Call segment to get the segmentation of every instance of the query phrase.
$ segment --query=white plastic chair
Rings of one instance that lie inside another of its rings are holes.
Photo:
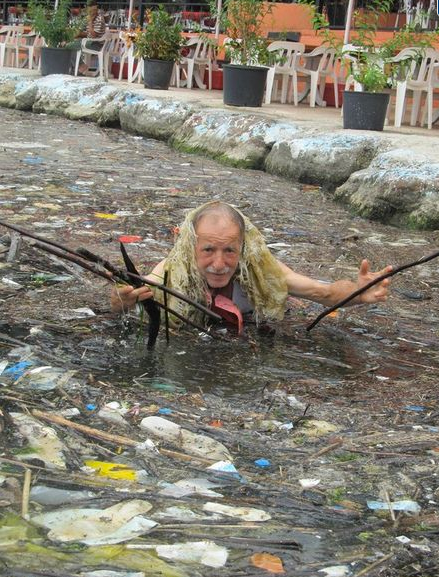
[[[83,38],[81,42],[81,48],[77,51],[75,67],[75,76],[78,75],[79,64],[81,59],[81,55],[84,55],[86,63],[90,70],[93,66],[90,66],[92,57],[96,57],[98,65],[93,75],[106,79],[108,79],[109,67],[109,58],[108,47],[114,35],[108,31],[101,37],[97,38]],[[98,42],[102,44],[100,48],[95,50],[86,46],[87,44],[93,42]]]
[[[305,52],[305,48],[304,44],[298,42],[280,41],[273,41],[268,47],[269,52],[275,54],[277,58],[283,59],[269,68],[267,75],[265,101],[266,104],[270,104],[271,100],[275,95],[277,87],[278,80],[281,79],[281,104],[287,103],[288,91],[288,87],[290,76],[292,79],[292,84],[294,103],[297,107],[298,102],[296,66],[298,61],[298,56]]]
[[[310,99],[309,100],[310,107],[315,107],[316,103],[322,106],[326,104],[323,99],[324,91],[327,77],[332,78],[334,91],[334,99],[336,108],[338,108],[338,78],[335,64],[336,60],[336,49],[320,46],[309,53],[302,54],[301,61],[303,62],[296,67],[297,77],[303,77],[308,80],[309,84]]]
[[[41,52],[41,48],[44,44],[43,38],[38,34],[32,31],[28,33],[22,34],[19,39],[18,50],[19,64],[24,67],[26,66],[30,69],[40,69]],[[23,57],[23,63],[21,63],[20,57]]]
[[[413,59],[405,78],[396,82],[395,127],[400,127],[403,119],[406,102],[407,90],[411,90],[413,94],[413,99],[410,120],[410,125],[415,126],[418,118],[423,92],[426,96],[425,107],[421,124],[425,124],[425,115],[427,115],[427,123],[428,129],[432,129],[433,119],[433,98],[435,88],[439,88],[439,51],[429,48],[422,51],[422,57],[421,61]]]
[[[123,33],[121,33],[122,43],[120,46],[120,63],[119,80],[122,80],[123,70],[126,62],[128,64],[127,69],[128,67],[127,81],[131,83],[135,81],[137,77],[139,83],[141,79],[141,69],[143,66],[143,59],[137,59],[137,65],[135,68],[136,62],[136,58],[134,55],[134,45],[132,42],[130,46],[127,46],[124,38]]]
[[[24,27],[21,25],[13,25],[0,28],[0,67],[8,66],[14,66],[18,67],[19,63],[19,55],[18,51],[19,39],[24,31]],[[10,54],[10,58],[8,60],[8,50]]]
[[[194,80],[199,88],[206,89],[204,82],[204,73],[207,67],[208,73],[208,89],[211,90],[212,84],[212,73],[213,53],[211,45],[201,38],[194,36],[188,40],[185,48],[189,48],[189,53],[185,56],[181,57],[179,62],[176,63],[175,70],[175,82],[177,89],[185,82],[186,87],[192,89]],[[186,76],[186,80],[182,82],[181,76],[182,72]]]

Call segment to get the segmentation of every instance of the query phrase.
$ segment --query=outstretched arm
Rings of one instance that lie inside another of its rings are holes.
[[[126,312],[134,307],[137,303],[153,297],[153,293],[150,287],[147,284],[135,289],[132,285],[125,285],[117,284],[112,287],[110,298],[110,304],[112,312],[119,313]],[[156,282],[162,282],[164,274],[164,265],[165,261],[164,260],[157,264],[154,268],[145,278],[146,280],[150,279]]]
[[[357,282],[353,282],[348,280],[342,280],[329,283],[325,283],[318,281],[297,273],[284,264],[278,261],[281,268],[285,276],[289,294],[301,298],[307,299],[322,304],[326,306],[330,306],[342,300],[356,290],[382,274],[390,271],[393,267],[389,266],[378,272],[370,272],[368,260],[362,260],[358,274]],[[349,303],[349,305],[369,303],[382,302],[387,300],[388,290],[390,283],[390,279],[385,279],[380,283],[367,291]]]

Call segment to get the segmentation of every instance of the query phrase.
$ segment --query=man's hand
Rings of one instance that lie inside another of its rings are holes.
[[[113,286],[110,297],[110,302],[111,310],[116,313],[125,312],[134,307],[137,303],[153,297],[153,292],[149,286],[145,285],[135,289],[133,286],[117,284]]]
[[[388,292],[390,283],[390,279],[388,278],[382,281],[357,297],[356,302],[361,303],[368,303],[383,302],[387,300]],[[368,260],[364,259],[361,263],[358,275],[358,288],[363,287],[373,280],[382,275],[391,271],[393,266],[388,266],[377,272],[371,272],[369,266]]]

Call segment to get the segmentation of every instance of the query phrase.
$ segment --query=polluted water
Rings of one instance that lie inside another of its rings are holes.
[[[438,270],[435,262],[394,278],[389,301],[371,306],[345,307],[307,333],[306,328],[323,307],[291,297],[284,321],[259,327],[247,318],[243,337],[224,327],[205,333],[195,329],[171,330],[167,342],[163,319],[155,348],[147,350],[148,320],[136,310],[122,317],[112,314],[109,303],[110,283],[65,260],[38,249],[32,241],[0,227],[0,574],[10,576],[181,577],[285,575],[303,577],[378,575],[388,577],[438,577],[439,423],[437,380]],[[12,145],[1,151],[0,219],[74,249],[84,247],[123,268],[119,242],[123,242],[138,270],[145,273],[168,254],[186,211],[216,197],[238,206],[261,230],[276,257],[298,271],[324,281],[355,277],[362,258],[367,256],[375,270],[413,260],[434,251],[437,233],[408,231],[355,218],[317,187],[300,185],[260,172],[227,167],[205,158],[177,152],[165,144],[89,124],[42,115],[0,110],[0,119]]]

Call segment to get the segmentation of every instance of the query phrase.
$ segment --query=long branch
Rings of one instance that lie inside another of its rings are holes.
[[[326,309],[315,318],[306,328],[307,332],[311,330],[326,316],[337,309],[343,306],[375,285],[378,284],[384,280],[412,267],[425,263],[439,256],[439,251],[436,252],[412,262],[397,267],[388,272],[381,275],[355,291],[342,300],[331,306]]]
[[[54,247],[51,247],[37,241],[32,241],[32,245],[42,250],[61,258],[68,260],[89,271],[111,282],[115,282],[114,276],[110,273],[101,269],[100,265],[95,265],[90,263],[81,261],[72,254],[64,254]],[[185,317],[173,309],[167,307],[158,301],[155,301],[158,306],[194,328],[202,332],[206,332],[206,329],[195,323],[191,320]],[[125,273],[131,276],[138,276],[130,273]],[[141,276],[136,278],[142,278]]]
[[[101,268],[91,266],[77,259],[82,259],[87,258],[97,263],[109,268],[113,274],[121,274],[121,271],[111,266],[109,262],[88,251],[75,251],[59,243],[50,240],[29,232],[22,228],[5,222],[0,219],[0,225],[15,231],[39,242],[33,244],[43,250],[47,250],[46,246],[41,246],[41,244],[52,246],[68,254],[63,254],[60,252],[53,252],[58,258],[69,260],[96,274],[114,282],[112,275],[106,274]],[[196,308],[208,316],[217,321],[221,321],[221,316],[215,313],[203,305],[193,300],[176,290],[150,279],[147,280],[143,277],[126,272],[124,274],[134,279],[141,280],[143,284],[155,287],[174,296]],[[71,258],[67,256],[69,254],[76,258]]]

